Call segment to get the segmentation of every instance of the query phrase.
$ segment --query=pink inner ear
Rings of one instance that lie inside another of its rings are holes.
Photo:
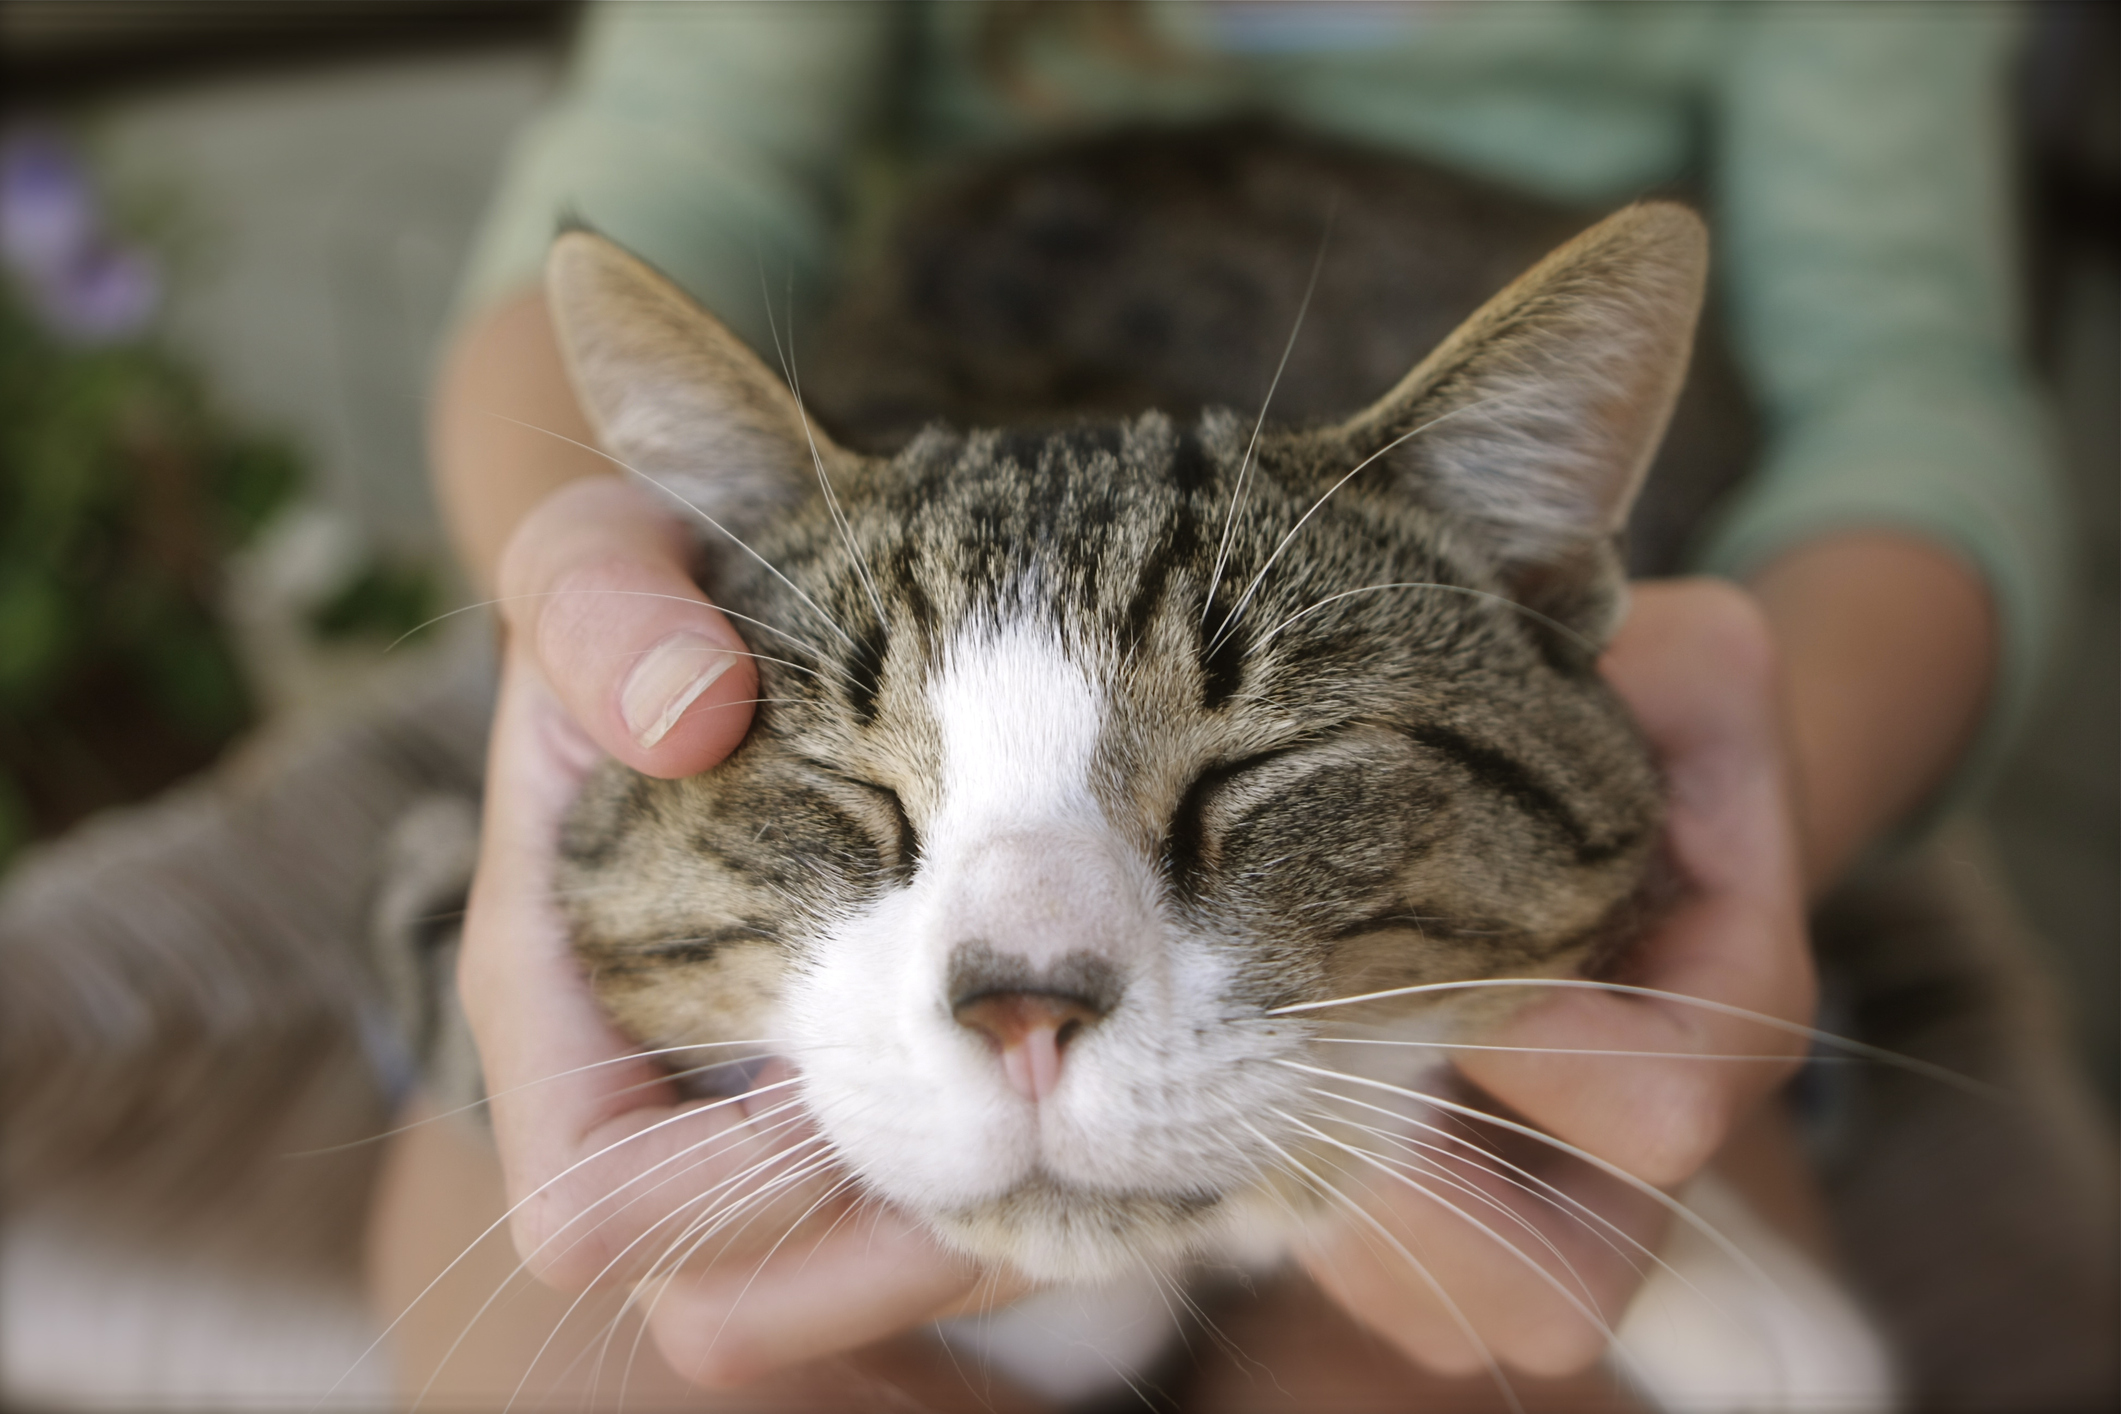
[[[1598,545],[1621,528],[1667,424],[1687,370],[1706,272],[1706,232],[1694,214],[1669,203],[1649,203],[1619,212],[1559,248],[1482,307],[1391,392],[1343,426],[1360,454],[1413,432],[1395,460],[1419,472],[1427,497],[1440,508],[1488,528],[1496,550],[1507,559],[1574,558],[1580,547]]]

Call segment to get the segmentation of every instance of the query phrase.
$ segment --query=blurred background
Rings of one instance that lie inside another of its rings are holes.
[[[460,603],[426,489],[422,444],[425,391],[461,258],[509,135],[553,88],[578,8],[574,0],[15,0],[0,6],[0,247],[10,270],[0,285],[0,859],[106,806],[144,797],[209,763],[263,718],[321,706],[385,658],[422,652],[417,625]],[[2121,407],[2121,215],[2121,28],[2103,5],[2029,4],[2018,106],[2028,337],[2059,414],[2084,550],[2073,648],[1985,812],[2023,904],[2069,981],[2087,1061],[2109,1102],[2121,1100],[2121,732]]]
[[[0,773],[0,866],[100,810],[149,797],[240,749],[265,726],[327,713],[377,672],[449,646],[429,621],[464,604],[428,495],[422,443],[428,385],[463,257],[510,136],[553,90],[579,10],[576,0],[12,0],[0,4]],[[2109,1106],[2121,1105],[2121,347],[2121,25],[2106,5],[2028,3],[2016,109],[2027,341],[2054,400],[2082,542],[2073,639],[2036,720],[1984,806],[1987,826],[2073,1006],[2081,1055]]]

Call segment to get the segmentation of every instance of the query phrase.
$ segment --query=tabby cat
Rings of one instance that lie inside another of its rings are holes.
[[[611,454],[699,516],[711,595],[747,626],[761,680],[751,734],[723,767],[675,782],[608,765],[590,782],[565,831],[560,888],[596,995],[630,1036],[690,1063],[704,1092],[740,1090],[759,1056],[793,1061],[802,1104],[847,1170],[959,1250],[1057,1284],[1105,1284],[1205,1258],[1264,1260],[1331,1205],[1314,1175],[1380,1146],[1376,1109],[1316,1099],[1320,1072],[1412,1093],[1432,1074],[1438,1050],[1347,1041],[1477,1038],[1528,991],[1452,984],[1596,971],[1639,929],[1655,875],[1660,785],[1633,725],[1593,664],[1625,609],[1623,530],[1687,373],[1707,261],[1703,225],[1681,205],[1649,201],[1567,242],[1494,297],[1366,407],[1300,427],[1214,405],[1134,411],[1156,396],[1125,376],[1071,377],[1006,361],[954,379],[939,348],[894,360],[843,336],[825,353],[828,421],[869,442],[851,451],[742,343],[659,274],[592,232],[563,234],[548,264],[548,292],[580,397]],[[1008,431],[920,422],[923,410],[993,412],[980,380],[1017,394]],[[855,393],[833,387],[834,360],[877,369]]]

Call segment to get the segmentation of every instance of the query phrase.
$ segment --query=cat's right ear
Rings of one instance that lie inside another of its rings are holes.
[[[546,264],[547,297],[565,361],[578,396],[607,453],[739,535],[794,500],[815,479],[819,460],[828,472],[853,460],[808,419],[785,384],[735,335],[662,274],[599,234],[572,229],[555,240]]]
[[[1513,598],[1601,644],[1617,626],[1624,607],[1624,570],[1619,543],[1629,510],[1664,432],[1686,373],[1705,284],[1708,239],[1702,221],[1683,206],[1655,201],[1629,207],[1569,241],[1483,306],[1384,398],[1337,429],[1348,455],[1385,459],[1404,489],[1464,526]]]

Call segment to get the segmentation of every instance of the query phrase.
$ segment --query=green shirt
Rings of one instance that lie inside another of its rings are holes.
[[[1095,10],[1072,10],[1024,35],[1006,79],[984,57],[994,18],[983,5],[603,4],[591,11],[568,88],[518,142],[475,251],[460,307],[469,308],[535,280],[557,219],[573,213],[660,265],[760,347],[769,347],[768,294],[825,292],[880,132],[920,163],[1015,139],[1131,119],[1204,117],[1243,105],[1333,133],[1419,153],[1549,197],[1615,205],[1677,178],[1707,176],[1734,339],[1767,417],[1762,462],[1697,549],[1700,568],[1740,578],[1797,540],[1853,526],[1905,530],[1956,551],[1987,580],[2001,621],[2001,669],[1985,732],[1947,796],[1972,788],[2021,722],[2055,638],[2069,548],[2043,409],[2019,356],[2004,93],[2015,25],[2009,9],[1984,5],[1151,3],[1115,38]]]

